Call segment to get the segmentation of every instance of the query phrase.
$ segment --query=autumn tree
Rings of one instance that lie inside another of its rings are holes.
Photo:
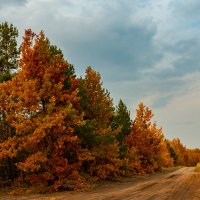
[[[116,136],[119,132],[118,129],[113,130],[111,127],[110,120],[113,114],[113,107],[112,100],[107,90],[104,89],[102,85],[100,74],[96,72],[89,66],[86,70],[86,74],[85,78],[80,78],[79,81],[80,109],[84,114],[84,120],[86,121],[86,125],[77,130],[79,136],[81,140],[81,145],[89,149],[90,152],[93,157],[91,160],[85,161],[83,166],[84,170],[91,175],[104,179],[110,177],[117,174],[119,170],[120,162],[118,158],[118,154],[119,148],[118,144],[116,140]]]
[[[161,128],[157,128],[156,122],[152,123],[151,120],[153,116],[152,110],[147,107],[141,102],[138,106],[138,108],[136,111],[136,117],[133,122],[131,132],[126,138],[126,142],[129,146],[130,161],[130,165],[131,169],[137,173],[149,173],[160,168],[165,165],[171,164],[172,160],[170,160],[170,157],[166,142],[165,141],[163,133]]]
[[[156,142],[152,142],[152,145],[154,145],[153,151],[154,153],[154,162],[155,160],[153,167],[154,165],[154,172],[155,170],[159,170],[163,167],[172,167],[174,164],[174,160],[171,156],[170,154],[170,150],[167,144],[167,140],[165,138],[163,133],[162,128],[157,128],[157,126],[156,122],[154,122],[151,127],[151,131],[153,135],[153,137]]]
[[[0,24],[0,82],[5,82],[11,79],[13,75],[13,74],[12,70],[17,68],[17,61],[19,54],[19,50],[17,47],[17,43],[16,39],[18,35],[18,31],[17,28],[12,25],[13,24],[10,25],[6,22]],[[10,158],[6,158],[0,162],[0,176],[7,180],[11,180],[15,177],[16,173],[16,167],[13,162]],[[6,113],[2,111],[4,110],[0,107],[0,141],[4,140],[5,139],[9,136],[15,134],[15,133],[12,127],[10,127],[9,123],[6,123],[5,120]]]
[[[176,158],[175,165],[188,166],[195,166],[200,160],[200,150],[198,149],[191,149],[185,148],[187,147],[183,145],[179,138],[174,138],[174,139],[170,141],[170,145],[173,149],[176,155]]]
[[[180,165],[184,166],[185,164],[185,163],[186,147],[182,144],[179,138],[174,138],[170,143],[175,152],[177,156],[176,165]]]
[[[79,80],[80,92],[80,96],[83,97],[81,96],[85,97],[80,99],[81,108],[85,113],[84,118],[87,119],[94,119],[99,127],[107,127],[110,121],[109,121],[112,116],[113,112],[113,105],[112,100],[109,93],[106,89],[103,88],[100,74],[95,71],[90,67],[87,67],[86,71],[86,75],[85,78],[80,78]]]
[[[177,155],[174,149],[171,144],[171,141],[170,140],[166,140],[167,145],[169,150],[170,156],[173,160],[174,165],[178,164],[177,163],[178,156]]]
[[[189,158],[188,166],[196,166],[198,162],[199,164],[200,160],[200,149],[196,148],[194,149],[187,149],[188,158]]]
[[[79,101],[77,84],[77,80],[69,74],[70,69],[69,65],[63,58],[59,51],[53,51],[49,42],[42,31],[38,36],[30,30],[26,30],[23,42],[21,46],[22,55],[19,63],[22,68],[20,72],[9,81],[1,85],[2,94],[0,99],[1,107],[6,113],[6,121],[11,124],[12,128],[16,130],[16,135],[8,138],[0,144],[0,159],[7,157],[14,158],[18,157],[17,168],[22,171],[24,175],[24,179],[30,183],[39,185],[41,190],[57,190],[65,184],[73,183],[76,184],[82,180],[79,174],[78,169],[86,156],[80,147],[77,140],[77,136],[74,132],[74,127],[83,125],[82,117],[78,110],[76,109]]]

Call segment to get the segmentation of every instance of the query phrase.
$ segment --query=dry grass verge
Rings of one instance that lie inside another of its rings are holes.
[[[197,163],[195,170],[196,172],[200,172],[200,163]]]

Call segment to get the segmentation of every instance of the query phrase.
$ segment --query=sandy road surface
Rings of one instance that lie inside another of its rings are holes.
[[[194,168],[190,167],[184,167],[180,169],[171,173],[165,174],[166,175],[160,174],[155,176],[147,176],[131,181],[124,183],[116,183],[108,185],[101,186],[97,189],[95,189],[89,192],[68,192],[56,193],[48,195],[29,195],[25,196],[11,197],[5,196],[0,198],[0,199],[17,200],[200,200],[200,173],[194,172]]]

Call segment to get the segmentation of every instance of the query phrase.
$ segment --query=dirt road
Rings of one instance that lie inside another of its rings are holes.
[[[3,199],[16,200],[200,200],[200,172],[194,172],[194,168],[190,167],[184,167],[180,169],[171,173],[165,174],[161,174],[154,176],[147,176],[136,179],[123,183],[117,183],[104,185],[100,187],[89,192],[68,192],[56,193],[48,195],[32,195],[13,197],[4,196]]]

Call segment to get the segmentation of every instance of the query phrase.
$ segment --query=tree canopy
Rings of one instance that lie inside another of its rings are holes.
[[[154,112],[141,101],[136,110],[136,116],[131,121],[130,112],[121,99],[115,109],[109,92],[103,86],[100,74],[90,67],[86,68],[84,77],[77,78],[74,67],[65,60],[62,52],[56,45],[52,45],[43,32],[36,34],[30,29],[26,30],[20,49],[20,58],[16,40],[19,31],[13,26],[5,22],[0,25],[0,124],[0,179],[20,183],[41,192],[62,190],[71,188],[76,189],[102,179],[112,179],[118,176],[133,176],[137,174],[151,173],[166,167],[177,165],[193,166],[200,162],[200,149],[187,149],[178,138],[171,140],[166,140],[162,128],[157,126],[156,122],[152,121]],[[16,70],[14,76],[12,76],[12,70]],[[6,78],[5,73],[11,74]]]

